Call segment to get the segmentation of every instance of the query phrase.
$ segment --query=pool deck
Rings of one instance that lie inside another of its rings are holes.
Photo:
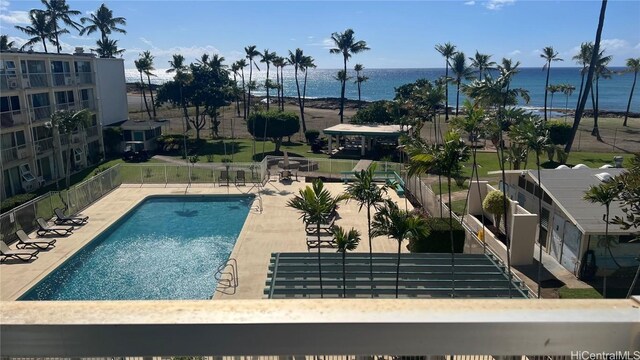
[[[286,206],[287,201],[307,185],[302,178],[289,184],[273,181],[267,183],[260,191],[262,202],[262,213],[256,209],[260,202],[257,198],[241,232],[231,255],[238,263],[238,286],[234,294],[227,289],[226,294],[217,291],[213,299],[262,299],[271,252],[294,252],[307,251],[304,227],[296,210]],[[124,184],[83,211],[82,214],[91,217],[86,225],[79,227],[69,237],[57,237],[56,247],[50,250],[41,251],[37,259],[26,263],[7,260],[0,265],[0,301],[8,301],[15,300],[92,240],[124,214],[150,195],[217,194],[257,194],[258,188],[251,189],[251,185],[236,187],[216,187],[206,184],[199,184],[188,187],[184,185],[130,185]],[[354,201],[340,204],[339,217],[335,223],[348,229],[354,227],[362,233],[362,240],[356,252],[368,252],[366,211],[360,213],[358,203]],[[373,252],[397,252],[397,241],[383,237],[373,239]],[[345,185],[338,183],[326,183],[325,187],[335,195],[344,191]],[[405,200],[399,198],[395,192],[390,191],[388,196],[404,208]],[[412,210],[411,204],[407,202],[407,209]],[[136,260],[136,254],[132,254],[132,261]],[[321,251],[336,251],[329,248]]]

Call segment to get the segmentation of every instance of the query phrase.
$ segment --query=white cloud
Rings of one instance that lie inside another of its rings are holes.
[[[180,54],[184,56],[188,62],[190,62],[200,58],[204,54],[220,54],[220,51],[215,47],[211,45],[201,46],[194,46],[188,47],[178,46],[167,48],[162,48],[154,47],[150,41],[144,39],[143,42],[150,45],[151,49],[133,48],[128,49],[126,58],[137,59],[139,54],[147,50],[151,51],[153,56],[160,60],[156,61],[156,63],[161,64],[166,58],[167,60],[171,58],[173,54]]]
[[[640,43],[639,43],[633,48],[639,50],[640,50]]]
[[[4,12],[0,16],[0,23],[11,24],[29,24],[30,22],[29,13],[26,11],[7,11],[1,10]]]
[[[472,6],[475,5],[475,1],[473,0],[469,1],[464,2],[464,5]]]
[[[627,48],[629,44],[628,43],[627,41],[620,39],[603,39],[605,40],[601,40],[601,48],[608,49],[606,50],[614,51]]]
[[[325,38],[320,42],[313,42],[305,44],[307,46],[316,46],[321,47],[325,49],[329,49],[334,47],[334,43],[332,39],[330,38]]]
[[[10,3],[8,0],[0,0],[0,10],[5,10],[9,7]]]
[[[499,10],[503,7],[507,5],[513,5],[515,2],[515,0],[490,0],[484,4],[487,9],[492,10]]]
[[[152,42],[143,37],[138,38],[144,43],[149,46],[153,48],[154,48],[154,46]]]
[[[515,50],[507,54],[510,56],[513,56],[521,54],[521,51],[519,50]]]

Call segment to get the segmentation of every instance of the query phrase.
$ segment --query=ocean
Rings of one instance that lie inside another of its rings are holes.
[[[433,80],[445,74],[445,68],[426,68],[422,69],[365,69],[363,74],[369,78],[362,86],[361,95],[363,100],[369,101],[393,99],[396,87],[424,78]],[[633,79],[633,73],[620,73],[625,69],[621,67],[611,67],[614,73],[610,79],[600,79],[599,92],[599,107],[601,111],[625,111]],[[535,108],[544,107],[544,90],[546,71],[542,71],[542,67],[536,68],[521,68],[519,73],[514,76],[511,87],[528,89],[531,99],[528,105],[519,99],[519,106]],[[307,82],[307,98],[340,97],[340,82],[335,79],[337,69],[310,69]],[[574,85],[576,89],[568,99],[568,109],[575,108],[581,79],[580,68],[574,67],[551,67],[550,84],[559,84],[568,83]],[[294,74],[294,69],[285,66],[284,73],[284,90],[285,96],[297,96]],[[166,74],[164,69],[157,69],[156,76],[151,81],[159,85],[172,79],[172,74]],[[559,92],[553,96],[553,108],[564,109],[567,99],[563,93]],[[358,100],[357,85],[351,81],[347,83],[346,98]],[[126,82],[139,82],[139,75],[136,69],[125,69]],[[640,90],[637,90],[631,105],[631,112],[640,112]],[[455,85],[450,85],[449,92],[449,105],[455,108],[456,94]],[[259,83],[264,83],[266,76],[266,71],[257,71],[254,68],[253,77]],[[265,90],[259,90],[254,93],[259,96],[266,94]],[[270,76],[275,82],[275,73],[272,69]],[[461,106],[465,97],[461,92],[460,99]],[[590,98],[585,109],[591,109]],[[245,68],[245,80],[248,81],[248,72]],[[302,82],[304,74],[299,74],[299,81]],[[349,75],[355,78],[355,72],[351,71]],[[548,101],[550,106],[551,97],[549,93]]]

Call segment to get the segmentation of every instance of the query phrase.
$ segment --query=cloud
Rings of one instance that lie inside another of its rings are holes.
[[[138,39],[147,45],[153,48],[154,48],[154,46],[152,42],[143,37],[141,37]]]
[[[475,5],[475,1],[473,0],[469,1],[464,2],[464,5],[472,6]]]
[[[515,0],[490,0],[484,4],[487,9],[492,10],[499,10],[503,7],[507,5],[513,5],[515,2]]]
[[[5,10],[9,7],[10,3],[8,0],[0,0],[0,10]]]
[[[640,43],[639,43],[633,48],[639,50],[640,50]]]
[[[615,38],[617,39],[607,39],[601,40],[601,48],[608,49],[606,50],[614,51],[627,48],[629,45],[627,41],[625,40],[619,39]]]
[[[510,56],[513,56],[521,54],[521,51],[519,50],[515,50],[507,54]]]
[[[0,24],[29,24],[30,22],[29,15],[27,11],[9,11],[10,1],[6,0],[0,0]]]
[[[330,38],[325,38],[320,42],[313,42],[305,44],[307,46],[314,46],[321,47],[325,49],[329,49],[334,47],[334,43],[332,39]]]
[[[133,48],[127,49],[126,59],[137,59],[140,53],[149,50],[152,54],[157,59],[156,63],[158,64],[165,63],[171,58],[173,54],[182,54],[188,62],[195,61],[195,59],[199,59],[203,54],[220,54],[220,51],[212,45],[200,46],[193,46],[189,47],[177,46],[166,48],[162,48],[154,47],[150,41],[144,39],[143,42],[151,47],[151,49]]]

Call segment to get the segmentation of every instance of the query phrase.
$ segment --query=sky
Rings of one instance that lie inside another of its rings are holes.
[[[134,68],[133,61],[146,49],[155,56],[155,68],[166,69],[172,54],[181,53],[190,63],[205,53],[223,55],[228,63],[244,57],[244,46],[255,44],[260,51],[268,49],[284,57],[290,49],[300,48],[313,57],[318,68],[336,69],[342,66],[342,56],[329,53],[331,33],[353,28],[356,39],[366,41],[371,50],[353,56],[350,62],[364,64],[366,68],[423,68],[444,67],[444,60],[433,46],[450,41],[469,57],[477,51],[490,55],[498,63],[503,56],[522,62],[522,67],[541,67],[545,62],[539,55],[542,48],[552,46],[565,61],[554,63],[554,66],[577,66],[570,58],[576,54],[582,42],[594,41],[601,2],[596,0],[573,1],[501,0],[425,1],[218,1],[114,0],[105,2],[115,15],[127,18],[126,35],[115,33],[111,36],[118,41],[118,46],[125,49],[125,68]],[[640,0],[609,0],[602,37],[602,45],[613,58],[610,66],[624,66],[625,58],[640,57]],[[27,26],[29,9],[42,7],[40,1],[14,0],[0,0],[0,33],[8,35],[19,47],[27,37],[14,26]],[[72,52],[75,47],[93,48],[99,35],[81,36],[71,28],[71,33],[62,35],[63,51]],[[86,16],[97,9],[104,1],[68,0],[69,7],[81,11]],[[34,51],[42,50],[41,45],[36,45]]]

